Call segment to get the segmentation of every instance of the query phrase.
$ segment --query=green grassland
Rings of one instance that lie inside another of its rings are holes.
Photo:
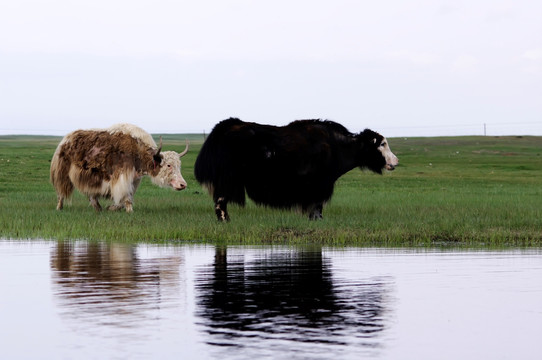
[[[21,239],[82,239],[116,241],[173,242],[204,242],[246,244],[279,243],[313,243],[335,245],[377,246],[400,246],[539,247],[542,243],[542,137],[475,137],[397,138],[390,139],[391,148],[400,160],[400,166],[395,171],[382,176],[356,169],[344,175],[336,184],[334,197],[324,208],[324,221],[310,221],[297,212],[259,207],[249,201],[244,209],[231,204],[229,210],[232,220],[228,223],[217,223],[210,197],[194,179],[193,166],[203,140],[202,135],[177,135],[165,134],[163,150],[183,151],[186,137],[192,141],[190,151],[182,160],[182,173],[188,183],[188,189],[180,192],[158,188],[145,179],[136,194],[133,213],[104,211],[97,214],[78,191],[61,211],[55,211],[56,195],[49,181],[49,162],[60,137],[32,136],[0,136],[0,238]],[[108,206],[109,200],[102,200],[102,205]]]

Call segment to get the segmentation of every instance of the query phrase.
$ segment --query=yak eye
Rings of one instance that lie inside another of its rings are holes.
[[[169,164],[166,166],[169,168],[172,166]]]
[[[385,147],[386,146],[386,142],[382,142],[380,145],[381,147]]]

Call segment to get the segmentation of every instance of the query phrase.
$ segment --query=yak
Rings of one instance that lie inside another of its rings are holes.
[[[398,165],[398,158],[392,153],[385,137],[369,129],[357,134],[351,133],[342,125],[332,121],[316,119],[294,121],[285,126],[266,125],[243,121],[237,118],[230,118],[217,123],[202,146],[195,163],[195,176],[198,182],[207,188],[215,203],[215,212],[219,221],[229,221],[229,216],[226,205],[230,202],[245,206],[245,194],[258,204],[278,208],[298,208],[312,220],[321,219],[323,206],[332,196],[336,179],[357,166],[381,174],[384,169],[391,171]]]
[[[161,187],[170,187],[176,190],[183,190],[188,186],[181,174],[181,163],[180,158],[188,152],[189,145],[187,141],[185,150],[180,154],[173,151],[161,151],[162,145],[161,138],[159,148],[150,135],[142,129],[134,125],[128,124],[116,124],[107,129],[77,130],[66,135],[58,145],[51,161],[50,174],[50,179],[57,193],[57,210],[63,210],[64,200],[70,196],[75,188],[88,197],[91,205],[98,211],[102,209],[99,201],[99,197],[112,198],[115,203],[107,208],[111,210],[119,210],[124,208],[128,212],[133,212],[133,196],[137,189],[143,176],[149,175],[153,183]]]

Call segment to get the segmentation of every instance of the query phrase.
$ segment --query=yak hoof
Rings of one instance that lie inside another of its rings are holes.
[[[309,213],[309,219],[312,220],[322,220],[323,218],[322,212],[323,210],[323,205],[321,204],[317,204],[313,206]]]
[[[309,220],[322,220],[323,218],[323,217],[322,213],[311,213],[309,216]]]

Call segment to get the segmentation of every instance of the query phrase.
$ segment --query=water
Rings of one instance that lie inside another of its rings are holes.
[[[353,249],[278,247],[221,247],[198,245],[132,245],[108,243],[13,241],[2,240],[0,244],[0,359],[125,359],[170,358],[203,359],[541,359],[542,353],[542,251],[425,251],[386,249]]]

